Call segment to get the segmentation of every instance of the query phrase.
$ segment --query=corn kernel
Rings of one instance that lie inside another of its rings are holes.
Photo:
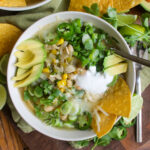
[[[72,60],[72,57],[68,57],[67,60],[69,62],[73,61]]]
[[[60,45],[64,43],[64,39],[62,37],[57,43],[57,45]]]
[[[72,73],[76,74],[79,72],[75,71]]]
[[[68,76],[66,73],[62,75],[62,79],[65,80],[69,77]]]
[[[60,90],[62,93],[66,90],[64,88],[60,88]]]
[[[57,50],[55,49],[54,49],[50,52],[55,55],[57,54]]]
[[[45,68],[41,71],[44,73],[50,73],[50,72],[49,68]]]
[[[54,57],[52,60],[52,63],[56,64],[54,63],[56,63],[56,59]]]
[[[62,87],[66,86],[67,83],[66,80],[61,80],[57,82],[58,89],[59,88],[64,88]]]

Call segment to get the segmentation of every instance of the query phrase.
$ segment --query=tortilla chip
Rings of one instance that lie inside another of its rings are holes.
[[[100,101],[98,105],[99,106],[105,111],[110,114],[113,114],[118,116],[129,117],[131,110],[131,93],[129,88],[126,82],[123,78],[119,77],[118,81],[117,82],[114,86],[109,88],[107,92],[105,93],[103,97]]]
[[[85,6],[89,7],[94,3],[100,4],[99,3],[100,0],[71,0],[70,3],[69,10],[72,11],[84,11],[83,6]]]
[[[98,113],[100,116],[101,120],[99,124],[100,126],[100,131],[98,131],[96,123],[94,116],[92,122],[92,127],[93,129],[96,133],[99,138],[100,138],[108,133],[113,127],[113,125],[114,125],[117,118],[117,116],[112,114],[109,114],[109,116],[104,115],[102,112],[98,112]]]
[[[103,14],[107,12],[108,7],[112,7],[113,5],[113,0],[101,0],[99,3],[99,5],[100,13]]]
[[[24,0],[0,0],[0,6],[5,7],[20,7],[23,6],[21,7],[26,6],[26,1]]]
[[[15,43],[19,37],[22,33],[22,31],[16,27],[12,25],[3,23],[0,23],[0,32],[1,30],[0,35],[0,57],[4,55],[6,53],[11,52],[12,49]]]
[[[117,9],[117,12],[122,12],[127,11],[132,8],[135,7],[135,6],[140,4],[143,0],[113,0],[113,4],[112,7]]]
[[[85,6],[89,7],[92,5],[90,4],[96,3],[98,4],[100,9],[100,13],[102,14],[106,13],[109,6],[110,6],[117,9],[117,12],[121,12],[128,11],[129,9],[134,7],[142,2],[142,0],[71,0],[69,8],[70,11],[84,11],[82,7]]]

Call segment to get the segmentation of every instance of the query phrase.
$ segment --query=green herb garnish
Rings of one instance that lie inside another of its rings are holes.
[[[100,16],[100,13],[99,8],[97,3],[93,3],[90,8],[86,6],[83,6],[83,9],[88,13],[90,13],[96,16]]]

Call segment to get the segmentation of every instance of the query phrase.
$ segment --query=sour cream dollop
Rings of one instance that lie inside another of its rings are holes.
[[[107,84],[108,85],[111,81],[112,83],[113,78],[114,77],[107,74],[101,73],[96,71],[96,68],[97,67],[93,66],[89,68],[90,69],[86,71],[85,74],[79,75],[77,75],[76,80],[76,84],[81,88],[93,94],[104,94],[104,93],[108,88]]]

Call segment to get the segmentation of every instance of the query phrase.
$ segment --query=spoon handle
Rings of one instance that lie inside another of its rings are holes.
[[[114,49],[115,53],[127,59],[135,62],[146,66],[150,67],[150,61],[136,56],[128,54],[128,53],[115,49],[115,51]]]

